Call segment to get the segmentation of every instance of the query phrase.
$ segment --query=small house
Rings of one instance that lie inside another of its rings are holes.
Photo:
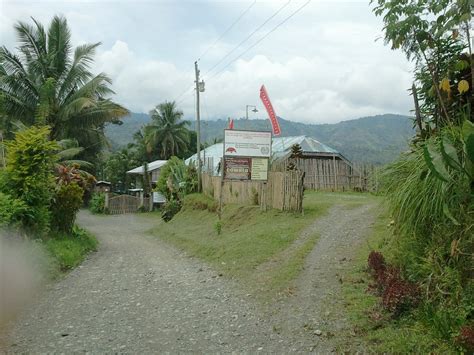
[[[149,179],[152,188],[154,188],[159,178],[162,167],[167,163],[167,160],[157,160],[147,164],[148,179]],[[143,181],[143,176],[145,172],[145,166],[143,165],[130,170],[126,173],[135,177],[135,188],[129,190],[129,194],[136,195],[140,195],[143,191],[142,187]],[[166,202],[165,197],[161,194],[157,192],[153,192],[153,202],[158,204]]]

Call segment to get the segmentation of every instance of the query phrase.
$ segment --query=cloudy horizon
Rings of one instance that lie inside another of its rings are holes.
[[[113,81],[114,99],[134,112],[147,112],[160,102],[176,100],[188,119],[194,118],[194,61],[198,59],[202,78],[206,83],[206,91],[201,94],[201,118],[210,119],[245,116],[245,105],[257,105],[259,111],[250,118],[267,118],[258,95],[261,84],[266,86],[277,115],[291,121],[310,123],[333,123],[365,116],[389,113],[408,115],[412,105],[407,90],[412,84],[411,65],[400,52],[392,51],[379,39],[382,35],[382,21],[373,14],[367,1],[312,1],[281,26],[262,40],[265,35],[304,4],[307,0],[279,1],[173,1],[52,1],[0,0],[0,44],[12,50],[17,46],[13,26],[18,21],[30,22],[32,16],[46,26],[55,14],[66,16],[71,29],[73,46],[85,43],[103,42],[96,55],[93,71],[107,73]],[[225,57],[238,44],[280,8],[280,12],[241,46]],[[219,41],[215,42],[246,8],[245,16]],[[209,72],[223,58],[222,63]],[[258,44],[246,51],[251,46],[260,40]]]

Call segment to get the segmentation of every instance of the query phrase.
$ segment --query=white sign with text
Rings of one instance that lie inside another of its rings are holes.
[[[271,132],[235,130],[224,130],[224,156],[256,157],[265,157],[269,158],[271,155],[271,145],[272,137]]]

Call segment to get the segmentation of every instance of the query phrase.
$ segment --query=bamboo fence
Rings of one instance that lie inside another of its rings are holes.
[[[291,162],[296,169],[305,173],[304,184],[304,188],[312,190],[349,191],[377,191],[378,187],[378,170],[374,165],[362,163],[351,163],[345,160],[342,160],[333,156],[332,158],[328,157],[322,158],[290,158],[277,161],[272,163],[271,171],[286,171]]]
[[[304,173],[296,171],[290,171],[286,172],[269,172],[267,181],[252,181],[224,180],[219,176],[213,176],[208,173],[202,173],[202,182],[203,192],[223,204],[235,204],[258,205],[264,210],[271,208],[278,209],[284,211],[291,211],[302,212],[303,196],[303,190]]]
[[[106,201],[105,206],[108,214],[120,214],[135,213],[139,211],[142,206],[147,210],[149,210],[150,203],[150,198],[142,197],[142,198],[134,196],[128,195],[121,195],[110,197],[106,193]]]

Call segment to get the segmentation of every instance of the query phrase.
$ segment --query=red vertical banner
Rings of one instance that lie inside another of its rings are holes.
[[[280,126],[272,105],[265,87],[266,86],[262,85],[260,91],[260,98],[266,109],[270,119],[272,126],[273,135],[277,136],[281,134],[281,131]]]

